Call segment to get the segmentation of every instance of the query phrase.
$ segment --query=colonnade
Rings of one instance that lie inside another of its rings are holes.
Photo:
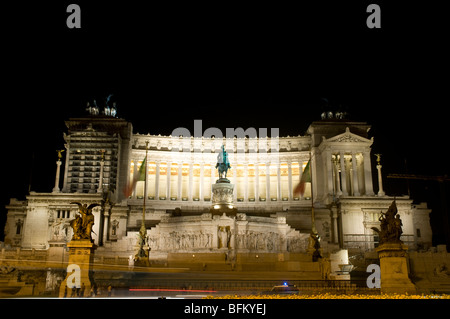
[[[264,163],[238,163],[233,165],[232,169],[228,171],[227,177],[234,186],[234,202],[275,201],[283,201],[309,199],[311,195],[310,183],[307,183],[305,194],[301,197],[293,194],[293,189],[299,183],[302,172],[307,162],[279,162],[273,163],[268,162]],[[190,163],[162,161],[150,161],[147,165],[147,198],[153,200],[211,201],[211,188],[218,178],[218,172],[215,168],[216,162]],[[144,181],[139,181],[131,197],[135,198],[144,198]],[[140,167],[142,160],[132,160],[130,170],[130,181],[133,177],[134,171]]]
[[[341,151],[339,152],[335,152],[326,156],[327,160],[327,177],[328,191],[337,195],[350,196],[374,195],[373,191],[371,171],[370,152]]]

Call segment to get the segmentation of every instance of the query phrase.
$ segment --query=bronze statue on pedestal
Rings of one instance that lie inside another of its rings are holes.
[[[227,172],[231,167],[230,163],[228,159],[228,155],[226,151],[225,152],[225,147],[223,144],[221,153],[218,154],[217,159],[217,163],[215,167],[218,171],[219,175],[219,181],[227,181],[226,176],[227,176]]]
[[[72,240],[80,240],[87,239],[92,241],[92,235],[91,237],[92,229],[94,222],[94,216],[92,213],[93,208],[100,205],[95,203],[88,206],[85,203],[84,205],[78,202],[71,202],[71,204],[77,204],[79,207],[79,211],[80,215],[77,215],[76,218],[70,221],[70,225],[73,229],[73,233]]]
[[[402,222],[399,215],[397,215],[398,211],[397,209],[395,199],[388,209],[386,213],[381,212],[379,219],[380,223],[380,229],[374,227],[370,228],[375,231],[379,236],[379,244],[381,245],[385,243],[404,243],[400,239],[403,232],[402,229]]]

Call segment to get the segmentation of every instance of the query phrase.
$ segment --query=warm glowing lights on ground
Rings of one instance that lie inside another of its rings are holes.
[[[202,290],[182,289],[160,289],[154,288],[156,289],[148,288],[130,288],[129,291],[136,292],[186,292],[205,293],[214,293],[218,292],[214,290]]]
[[[336,294],[324,293],[322,294],[307,294],[277,295],[235,295],[213,296],[209,296],[205,299],[450,299],[450,295],[442,294],[444,295],[419,295],[397,294],[347,294]]]

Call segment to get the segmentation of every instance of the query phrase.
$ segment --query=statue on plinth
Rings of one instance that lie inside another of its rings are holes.
[[[236,209],[233,204],[233,194],[234,184],[231,184],[229,180],[226,178],[228,169],[232,168],[231,167],[225,147],[226,146],[222,145],[222,151],[218,154],[216,168],[218,169],[219,177],[215,184],[212,185],[212,207],[210,211],[214,215],[221,215],[225,213],[230,216],[236,216]]]
[[[94,222],[94,216],[92,213],[93,208],[100,205],[95,203],[88,206],[86,204],[82,204],[78,202],[72,202],[69,204],[77,204],[79,207],[79,211],[80,215],[77,215],[76,218],[70,221],[70,225],[73,229],[73,233],[72,240],[80,240],[87,239],[92,241],[92,235],[91,237],[92,229]]]
[[[93,275],[94,253],[96,246],[93,241],[91,235],[94,222],[94,216],[92,212],[93,207],[100,206],[102,205],[96,203],[88,205],[77,202],[72,202],[69,204],[77,204],[79,207],[79,213],[76,218],[70,221],[70,225],[73,229],[73,233],[72,240],[66,245],[69,250],[67,274],[65,279],[61,284],[59,294],[60,297],[67,296],[67,289],[76,290],[80,292],[79,296],[84,297],[92,288],[95,285]],[[75,271],[80,275],[75,277],[73,273]]]
[[[58,158],[58,161],[61,161],[62,157],[62,153],[66,150],[61,149],[63,150],[56,150]]]
[[[388,209],[386,213],[381,212],[379,219],[380,223],[380,230],[376,227],[370,228],[375,231],[379,236],[379,244],[381,245],[385,243],[397,243],[401,244],[403,243],[400,239],[403,232],[402,229],[402,222],[398,213],[395,200],[394,200]]]
[[[376,248],[380,262],[381,293],[408,293],[413,294],[417,292],[417,288],[412,282],[409,277],[407,254],[408,246],[403,244],[400,238],[402,234],[402,222],[398,214],[395,199],[387,211],[379,217],[380,225],[380,229],[373,227],[371,228],[379,234],[379,241],[380,245]]]
[[[217,159],[217,163],[215,167],[218,171],[219,175],[219,178],[218,182],[230,182],[226,178],[227,172],[231,167],[231,166],[228,159],[228,155],[226,151],[225,152],[225,147],[226,146],[222,145],[222,152],[218,154]]]

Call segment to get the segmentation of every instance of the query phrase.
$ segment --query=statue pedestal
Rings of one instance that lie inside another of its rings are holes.
[[[69,251],[68,269],[72,264],[75,271],[67,273],[65,280],[61,283],[59,297],[72,297],[72,288],[67,287],[67,280],[70,281],[69,287],[75,285],[77,292],[76,297],[81,297],[88,296],[93,282],[92,278],[92,272],[95,246],[90,240],[87,239],[83,240],[73,240],[67,244]],[[79,275],[79,280],[76,279]]]
[[[234,184],[231,184],[227,178],[222,178],[218,180],[212,186],[212,206],[210,212],[214,215],[223,215],[224,212],[228,216],[235,216],[237,211],[233,204],[233,194]]]
[[[418,293],[416,287],[411,281],[408,276],[407,257],[407,253],[408,247],[401,243],[386,243],[379,246],[376,250],[379,256],[380,261],[381,281],[381,293],[396,293],[401,294],[405,293],[412,294]]]
[[[140,250],[140,246],[137,247],[137,252],[138,252],[135,257],[134,264],[134,266],[139,267],[150,267],[149,257],[149,253],[150,249],[148,245],[144,245],[142,248],[144,251],[145,256],[138,256]]]

